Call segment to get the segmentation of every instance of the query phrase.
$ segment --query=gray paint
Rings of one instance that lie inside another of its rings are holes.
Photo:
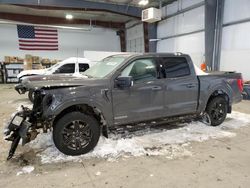
[[[237,78],[241,78],[241,74],[237,73],[219,73],[202,76],[196,76],[191,58],[187,55],[183,54],[179,55],[171,54],[158,54],[139,54],[129,56],[120,66],[104,79],[94,79],[74,78],[70,77],[62,82],[59,80],[54,80],[35,82],[30,83],[29,87],[35,87],[43,90],[46,94],[50,94],[54,95],[53,103],[48,108],[43,110],[43,115],[46,120],[49,117],[55,117],[65,109],[73,105],[81,104],[85,104],[99,109],[102,113],[109,126],[120,124],[124,124],[133,123],[150,120],[158,118],[189,114],[199,114],[205,110],[208,99],[217,90],[222,91],[228,95],[230,107],[234,102],[238,102],[242,99],[237,84]],[[129,88],[116,88],[114,82],[124,68],[134,61],[143,58],[155,58],[158,64],[162,56],[167,57],[177,56],[186,58],[189,65],[191,74],[188,76],[170,79],[164,78],[133,85]]]

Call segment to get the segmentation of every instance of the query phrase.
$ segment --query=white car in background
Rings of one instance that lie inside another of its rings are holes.
[[[17,77],[19,80],[20,84],[19,84],[15,86],[15,90],[20,94],[25,94],[28,90],[28,96],[31,102],[33,102],[34,98],[34,91],[29,89],[29,88],[24,87],[25,83],[29,83],[33,81],[37,81],[54,80],[60,79],[63,81],[64,79],[68,79],[70,77],[83,77],[83,74],[81,74],[96,63],[91,61],[86,58],[81,58],[71,57],[50,67],[51,68],[36,70],[30,70],[22,71]]]
[[[29,76],[42,75],[62,74],[67,75],[78,76],[82,75],[80,73],[85,71],[86,70],[94,64],[94,62],[92,62],[86,58],[71,57],[69,58],[64,60],[54,65],[49,68],[45,69],[31,70],[25,70],[21,72],[17,75],[18,80],[21,81],[21,79],[22,79]]]

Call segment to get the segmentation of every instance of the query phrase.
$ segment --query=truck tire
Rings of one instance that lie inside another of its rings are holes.
[[[29,90],[28,95],[29,100],[33,103],[34,101],[34,91],[33,90]]]
[[[207,105],[206,110],[206,112],[209,117],[210,122],[211,126],[217,126],[224,122],[225,119],[227,115],[228,104],[225,98],[220,96],[218,96],[216,97],[211,99]]]
[[[92,116],[79,112],[72,112],[65,115],[54,124],[53,129],[53,140],[58,150],[67,155],[73,155],[71,156],[79,155],[87,153],[93,149],[97,144],[100,136],[100,126],[97,120]]]

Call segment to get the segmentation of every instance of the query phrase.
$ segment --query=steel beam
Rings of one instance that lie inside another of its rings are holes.
[[[207,66],[210,70],[219,70],[220,66],[221,45],[222,35],[223,14],[224,12],[224,0],[206,0],[205,3],[205,59]]]
[[[9,20],[20,22],[36,24],[45,24],[49,25],[66,24],[81,24],[88,25],[90,24],[90,20],[76,19],[71,20],[67,20],[63,18],[51,17],[40,16],[28,15],[20,14],[4,13],[0,13],[0,19]],[[125,28],[125,24],[120,22],[114,22],[96,21],[92,21],[92,26],[98,26],[108,28],[124,29]]]
[[[83,0],[21,0],[0,0],[0,3],[5,4],[23,5],[30,6],[35,6],[58,7],[71,8],[92,9],[98,10],[111,12],[125,15],[133,17],[140,18],[142,9],[139,7],[128,5],[115,4],[100,2],[95,2]]]
[[[149,52],[149,34],[148,30],[149,24],[145,22],[143,22],[143,29],[144,43],[144,52],[147,52],[145,53]]]
[[[152,39],[157,39],[157,23],[150,23],[152,24],[148,24],[148,36],[149,40]],[[156,52],[157,48],[157,41],[149,41],[149,52]]]
[[[219,70],[220,68],[221,51],[222,35],[223,25],[224,7],[224,0],[217,0],[217,7],[216,12],[217,10],[216,21],[216,29],[215,33],[214,56],[213,66],[213,70]]]
[[[124,28],[123,30],[121,30],[117,31],[117,34],[120,38],[120,42],[121,52],[126,52],[126,36]]]
[[[206,0],[205,3],[205,61],[208,68],[208,69],[212,69],[213,62],[214,44],[214,36],[215,26],[216,8],[216,2],[213,0]]]
[[[157,39],[161,40],[164,40],[173,38],[180,37],[184,36],[198,33],[206,31],[204,29],[200,29],[200,30],[193,31],[185,33],[178,34],[164,37],[160,38]]]
[[[246,23],[250,22],[250,18],[245,18],[247,19],[243,19],[235,21],[230,22],[223,24],[223,27],[232,26],[233,25]]]

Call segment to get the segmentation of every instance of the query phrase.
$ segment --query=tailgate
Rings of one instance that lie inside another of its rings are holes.
[[[243,82],[242,77],[240,73],[232,73],[232,75],[230,75],[227,77],[226,78],[228,83],[231,87],[233,92],[233,98],[232,103],[240,102],[242,99],[243,86]]]
[[[229,72],[220,72],[223,74],[218,74],[217,76],[225,78],[227,83],[229,84],[232,89],[233,94],[232,97],[232,103],[236,103],[241,101],[242,100],[243,84],[242,75],[241,73]]]
[[[225,81],[232,92],[232,103],[236,103],[241,101],[242,100],[243,82],[241,73],[231,72],[211,72],[207,75],[198,77],[202,80],[208,78],[210,78],[207,80],[215,81],[219,81],[219,82],[224,80],[224,83]]]

